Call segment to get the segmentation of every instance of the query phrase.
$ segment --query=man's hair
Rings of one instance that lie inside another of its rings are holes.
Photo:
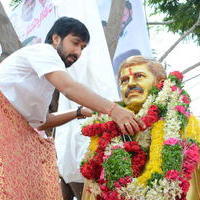
[[[166,73],[164,67],[158,62],[152,59],[149,59],[142,56],[132,56],[128,58],[121,64],[120,70],[118,76],[118,81],[120,76],[120,75],[123,68],[126,68],[131,66],[138,65],[146,64],[150,72],[156,76],[157,81],[159,81],[163,79],[166,79]]]
[[[45,43],[52,44],[53,42],[52,37],[55,33],[56,34],[61,37],[62,41],[67,35],[71,34],[75,36],[81,37],[79,38],[84,42],[88,43],[90,39],[90,35],[88,30],[84,24],[78,20],[73,18],[65,17],[61,17],[56,21],[48,33],[45,40]]]

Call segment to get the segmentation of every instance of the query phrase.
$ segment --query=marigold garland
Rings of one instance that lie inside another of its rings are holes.
[[[143,174],[138,178],[138,182],[141,184],[146,184],[148,179],[150,179],[153,173],[162,173],[161,164],[162,164],[162,160],[161,155],[164,139],[164,134],[163,130],[164,126],[164,121],[160,120],[161,121],[156,122],[153,126],[151,133],[152,138],[152,142],[150,147],[149,160],[145,168],[145,170]]]
[[[196,117],[192,116],[189,119],[188,124],[185,130],[182,134],[182,136],[184,139],[191,138],[195,140],[196,142],[200,143],[200,134],[196,134],[199,133],[200,133],[200,123],[198,119]]]
[[[92,136],[90,142],[89,147],[88,148],[90,152],[95,152],[98,146],[99,141],[99,137],[97,136]]]

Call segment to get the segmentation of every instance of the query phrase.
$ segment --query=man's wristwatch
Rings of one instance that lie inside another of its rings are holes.
[[[76,115],[77,119],[82,119],[87,117],[81,113],[81,108],[82,110],[83,106],[78,106],[78,108],[76,112]]]

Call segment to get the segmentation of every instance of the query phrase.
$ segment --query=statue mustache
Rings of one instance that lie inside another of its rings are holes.
[[[127,98],[129,94],[133,91],[138,91],[136,92],[143,93],[144,91],[144,89],[138,86],[131,86],[133,87],[129,87],[125,93],[125,97]]]

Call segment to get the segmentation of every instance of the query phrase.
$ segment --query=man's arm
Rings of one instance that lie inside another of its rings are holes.
[[[78,118],[78,119],[87,117],[91,117],[93,112],[93,111],[87,108],[82,108],[79,114],[82,116],[78,116],[77,114],[77,110],[72,110],[65,113],[60,114],[56,113],[54,113],[48,114],[46,123],[45,123],[36,129],[40,130],[47,130],[47,129],[56,127],[64,124],[74,119]]]
[[[134,113],[131,112],[117,105],[118,104],[114,105],[114,103],[102,97],[95,93],[94,92],[83,85],[73,80],[67,72],[59,71],[55,71],[57,72],[52,72],[45,75],[45,78],[53,85],[64,95],[71,100],[79,104],[89,108],[95,111],[107,114],[110,114],[111,118],[118,124],[121,130],[124,134],[128,134],[128,133],[132,134],[136,132],[140,131],[140,129],[145,127],[144,123],[140,120],[135,117]]]

